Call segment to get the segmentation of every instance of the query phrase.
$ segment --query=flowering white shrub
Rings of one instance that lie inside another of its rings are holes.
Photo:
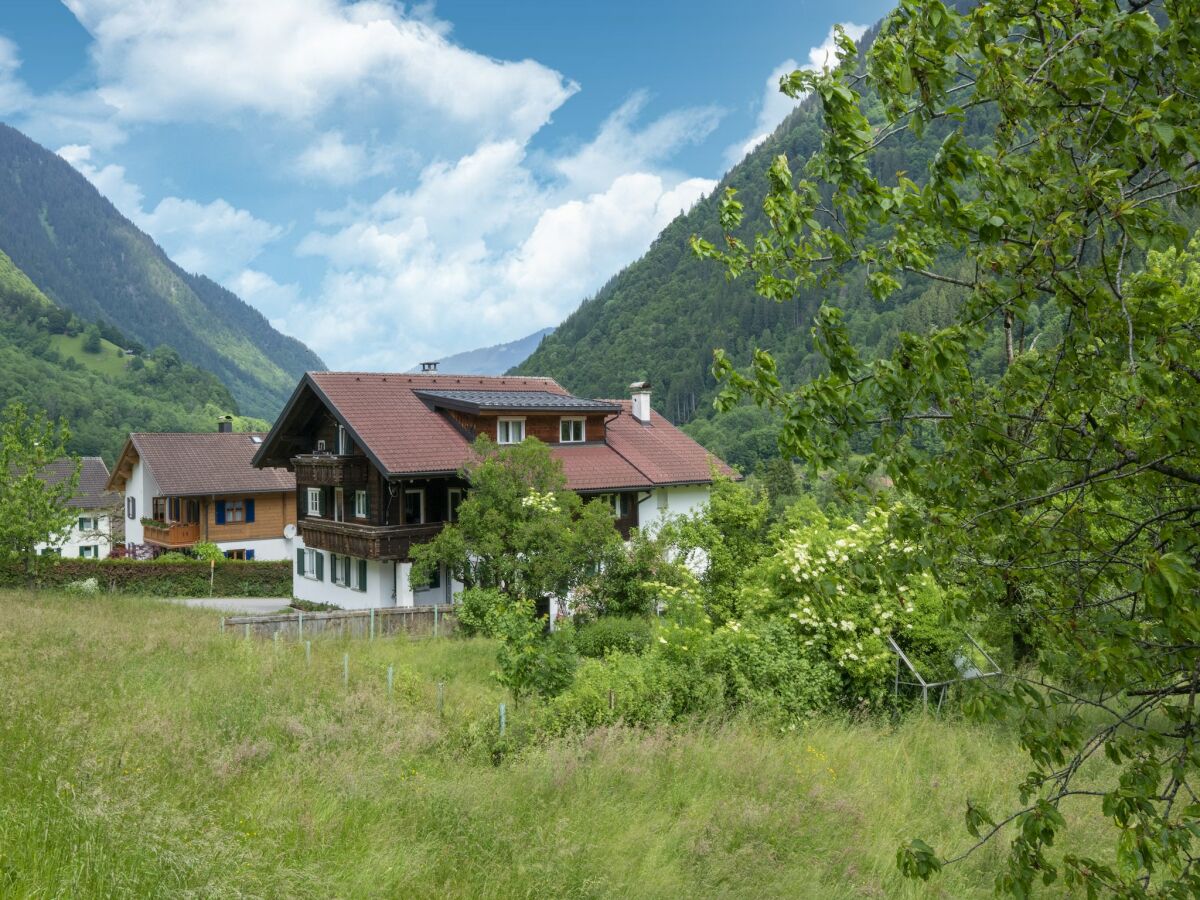
[[[556,513],[560,511],[556,496],[553,491],[540,492],[532,488],[528,494],[522,498],[521,503],[525,508],[544,513]]]
[[[99,592],[99,585],[96,577],[90,577],[86,579],[71,582],[66,586],[66,590],[73,593],[78,593],[88,595],[92,595]]]

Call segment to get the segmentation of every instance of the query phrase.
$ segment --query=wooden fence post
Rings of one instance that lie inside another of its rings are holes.
[[[499,732],[501,736],[504,736],[506,731],[506,707],[504,703],[499,703]]]
[[[349,663],[349,654],[345,652],[343,662],[343,675],[344,687],[348,689]]]

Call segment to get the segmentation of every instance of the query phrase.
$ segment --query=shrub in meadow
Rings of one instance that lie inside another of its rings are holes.
[[[577,628],[574,645],[581,656],[601,659],[612,652],[641,653],[649,646],[652,638],[650,623],[643,619],[630,618],[615,616],[606,616]]]

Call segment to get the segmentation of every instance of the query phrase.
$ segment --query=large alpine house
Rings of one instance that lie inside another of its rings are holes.
[[[297,598],[354,608],[451,603],[460,586],[441,574],[429,585],[412,585],[410,551],[413,544],[427,541],[451,521],[468,485],[461,475],[476,437],[485,434],[502,446],[535,437],[547,444],[562,463],[568,486],[587,498],[606,497],[613,506],[614,524],[622,533],[697,509],[707,501],[714,471],[730,475],[731,470],[651,408],[649,384],[635,383],[629,400],[579,399],[548,378],[403,374],[311,372],[304,376],[254,459],[254,466],[287,468],[296,474],[298,535],[293,590]]]

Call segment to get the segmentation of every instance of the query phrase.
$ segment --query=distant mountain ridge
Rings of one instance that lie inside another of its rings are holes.
[[[0,122],[0,249],[51,301],[87,321],[107,321],[150,348],[164,343],[177,351],[183,360],[213,372],[230,391],[242,412],[272,420],[304,371],[325,369],[323,361],[301,342],[278,333],[259,312],[205,276],[185,272],[150,238],[125,217],[64,159]]]
[[[514,341],[454,354],[438,361],[438,371],[442,373],[468,375],[500,375],[522,362],[532,354],[543,340],[554,332],[554,327],[547,327]],[[420,367],[414,367],[413,372],[420,371]]]

